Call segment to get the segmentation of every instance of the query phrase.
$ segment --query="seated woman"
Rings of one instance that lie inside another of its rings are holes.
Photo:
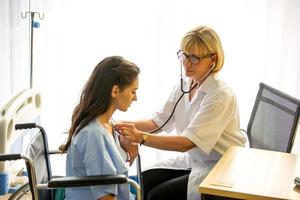
[[[117,56],[112,57],[108,57],[101,61],[95,68],[85,86],[81,95],[79,103],[75,108],[72,117],[72,122],[67,142],[63,147],[63,151],[67,152],[66,175],[71,176],[105,175],[128,174],[128,169],[126,162],[127,154],[120,146],[118,135],[114,134],[111,117],[117,109],[121,111],[126,111],[132,102],[137,100],[136,91],[138,87],[138,75],[140,70],[135,64]],[[66,199],[77,200],[87,199],[108,200],[125,200],[133,198],[130,194],[128,185],[123,184],[121,185],[108,185],[85,187],[70,188],[66,189]]]

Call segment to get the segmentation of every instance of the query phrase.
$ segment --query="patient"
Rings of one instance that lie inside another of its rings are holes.
[[[112,56],[104,59],[96,66],[89,79],[85,85],[78,104],[75,108],[72,117],[72,123],[67,141],[62,151],[67,152],[66,171],[67,176],[109,175],[123,174],[128,175],[128,168],[126,162],[127,158],[127,154],[120,146],[118,135],[115,135],[112,125],[112,116],[116,110],[126,111],[132,102],[137,100],[136,91],[138,87],[138,75],[140,70],[134,63],[130,62],[119,56]],[[119,185],[108,185],[84,187],[70,188],[66,189],[66,199],[77,200],[87,199],[110,200],[125,200],[133,198],[129,191],[129,186],[124,183]]]

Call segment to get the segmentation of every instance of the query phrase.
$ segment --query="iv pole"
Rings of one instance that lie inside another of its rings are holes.
[[[30,4],[30,0],[29,1],[29,11],[25,12],[26,13],[21,12],[21,17],[24,19],[26,19],[29,14],[29,20],[30,34],[29,49],[29,53],[30,61],[29,59],[30,73],[30,88],[34,87],[33,86],[33,31],[34,33],[33,28],[39,28],[41,23],[34,21],[35,14],[37,14],[40,20],[44,19],[44,14],[40,14],[39,12],[35,12],[31,11]]]

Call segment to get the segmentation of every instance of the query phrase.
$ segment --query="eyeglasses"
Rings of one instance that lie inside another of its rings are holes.
[[[193,64],[197,65],[201,60],[212,56],[214,54],[208,54],[200,57],[193,55],[188,55],[181,50],[180,49],[177,53],[177,55],[178,59],[182,62],[185,62],[188,57],[188,60]]]

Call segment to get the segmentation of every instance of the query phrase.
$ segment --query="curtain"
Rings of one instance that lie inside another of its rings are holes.
[[[0,0],[0,106],[4,105],[10,98],[12,96],[22,90],[29,87],[29,80],[30,74],[28,66],[29,58],[26,53],[28,49],[28,24],[25,20],[21,18],[21,13],[24,8],[24,4],[19,1],[15,0]]]
[[[221,74],[225,81],[231,85],[237,96],[241,118],[241,128],[246,128],[258,88],[259,82],[264,82],[299,99],[300,93],[300,0],[213,0],[209,1],[199,0],[163,0],[159,1],[133,0],[124,1],[120,0],[103,1],[91,0],[82,1],[78,0],[46,0],[42,1],[32,1],[32,7],[45,14],[45,18],[41,20],[37,19],[40,23],[40,28],[34,30],[34,87],[42,92],[42,122],[50,136],[49,141],[51,146],[56,147],[63,142],[65,136],[61,133],[69,129],[72,111],[77,102],[83,86],[96,64],[106,56],[120,55],[136,63],[141,69],[138,98],[126,113],[116,113],[114,119],[135,119],[151,117],[152,113],[159,109],[167,98],[172,88],[179,80],[179,63],[175,54],[179,48],[181,39],[185,32],[199,25],[208,25],[217,31],[222,41],[225,54],[225,64]],[[1,24],[0,35],[1,46],[0,50],[1,70],[0,77],[1,89],[0,102],[3,103],[7,97],[24,87],[28,87],[28,28],[26,29],[27,20],[19,17],[21,11],[29,7],[17,1],[0,0],[1,4],[0,20]],[[142,153],[147,153],[147,160],[143,160],[144,165],[150,164],[160,159],[171,156],[168,152],[160,152],[143,146]]]

